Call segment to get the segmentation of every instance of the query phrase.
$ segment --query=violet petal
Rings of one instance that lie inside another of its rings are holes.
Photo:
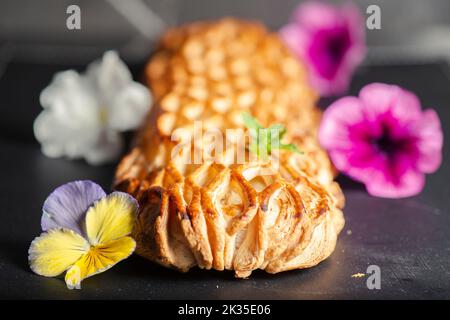
[[[46,231],[53,228],[66,228],[74,231],[82,235],[86,235],[82,226],[86,212],[91,205],[96,201],[106,196],[106,194],[100,186],[90,181],[86,180],[84,181],[75,181],[63,185],[54,190],[45,201],[43,207],[43,214],[41,220],[41,227],[43,231]]]

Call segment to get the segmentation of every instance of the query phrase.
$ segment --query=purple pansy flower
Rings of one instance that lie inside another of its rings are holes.
[[[420,193],[424,186],[425,180],[425,173],[431,173],[437,170],[441,164],[442,154],[443,136],[439,118],[435,111],[430,109],[422,111],[419,99],[412,93],[397,86],[378,83],[374,83],[364,87],[359,93],[359,97],[345,97],[336,101],[325,111],[320,128],[319,136],[322,146],[328,150],[331,158],[337,169],[358,181],[363,182],[371,195],[390,198],[398,198],[412,196]]]
[[[44,204],[41,224],[43,233],[32,241],[29,250],[29,263],[32,270],[37,274],[49,277],[56,276],[66,271],[65,280],[68,288],[81,288],[81,280],[107,270],[133,253],[136,243],[130,235],[132,231],[137,213],[138,205],[136,199],[126,193],[116,192],[107,195],[100,186],[90,181],[74,181],[61,186],[51,193]]]
[[[300,5],[294,12],[290,23],[283,27],[280,31],[281,36],[288,46],[305,64],[308,69],[309,78],[314,88],[323,96],[335,95],[347,91],[353,72],[363,59],[366,51],[365,43],[364,20],[359,10],[353,4],[346,4],[340,7],[318,2],[307,2]]]

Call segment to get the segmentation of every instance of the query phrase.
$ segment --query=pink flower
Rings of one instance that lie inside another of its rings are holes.
[[[358,97],[344,97],[333,103],[324,113],[319,132],[319,138],[322,145],[328,151],[333,162],[337,169],[351,177],[365,184],[370,195],[391,198],[398,198],[412,196],[421,192],[425,183],[425,173],[431,173],[437,170],[441,164],[442,154],[443,136],[438,116],[434,110],[430,109],[422,111],[420,102],[416,95],[397,86],[378,83],[374,83],[364,87],[360,92]]]
[[[339,7],[319,2],[307,2],[298,6],[292,17],[292,21],[280,30],[281,36],[294,53],[306,64],[311,83],[321,95],[328,96],[342,93],[347,90],[352,76],[357,66],[362,62],[366,51],[364,29],[365,31],[364,19],[359,10],[349,3]]]

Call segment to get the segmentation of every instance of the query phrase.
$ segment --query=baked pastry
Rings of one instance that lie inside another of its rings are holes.
[[[206,269],[234,270],[236,277],[248,277],[254,269],[263,269],[271,273],[314,266],[333,252],[338,235],[344,224],[342,210],[344,200],[341,190],[333,179],[334,171],[326,154],[318,145],[316,135],[321,112],[316,108],[317,97],[307,83],[305,69],[274,34],[267,32],[264,27],[257,23],[228,18],[217,21],[195,23],[170,30],[163,36],[159,48],[146,66],[146,81],[155,98],[155,104],[135,140],[135,146],[120,163],[116,171],[115,188],[133,194],[141,205],[134,232],[138,254],[165,266],[185,271],[195,266]],[[251,156],[248,139],[228,133],[227,129],[243,129],[243,112],[251,113],[264,127],[279,122],[287,128],[286,141],[296,144],[303,154],[282,150],[267,158]],[[210,128],[222,134],[218,138],[226,147],[222,152],[210,148],[218,137],[205,134]],[[245,161],[237,161],[240,151]]]

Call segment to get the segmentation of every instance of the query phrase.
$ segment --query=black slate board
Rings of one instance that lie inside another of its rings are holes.
[[[62,279],[41,277],[31,273],[27,263],[27,250],[32,239],[40,233],[41,206],[47,195],[58,185],[77,179],[92,179],[109,190],[115,166],[91,167],[81,161],[52,160],[44,157],[32,135],[32,122],[40,110],[38,99],[40,90],[46,86],[54,72],[68,68],[68,66],[51,66],[11,63],[6,65],[0,77],[0,256],[0,298],[57,299],[295,299],[311,299],[450,298],[450,165],[446,163],[450,150],[446,142],[444,153],[444,163],[437,173],[428,177],[425,190],[417,197],[401,200],[389,200],[370,197],[362,186],[345,178],[340,177],[347,199],[347,206],[345,210],[346,224],[334,253],[329,259],[312,269],[292,271],[274,275],[256,271],[249,280],[234,280],[232,272],[222,272],[194,270],[186,275],[162,268],[136,256],[122,262],[109,271],[84,281],[82,290],[68,291]],[[362,68],[355,77],[351,92],[355,95],[363,85],[375,81],[398,84],[416,92],[425,107],[434,107],[439,114],[445,133],[445,142],[450,141],[450,74],[448,65],[444,63],[422,65],[374,66]],[[352,274],[364,272],[369,265],[378,265],[381,269],[381,290],[368,290],[365,278],[351,278]],[[326,105],[330,100],[321,102]]]

